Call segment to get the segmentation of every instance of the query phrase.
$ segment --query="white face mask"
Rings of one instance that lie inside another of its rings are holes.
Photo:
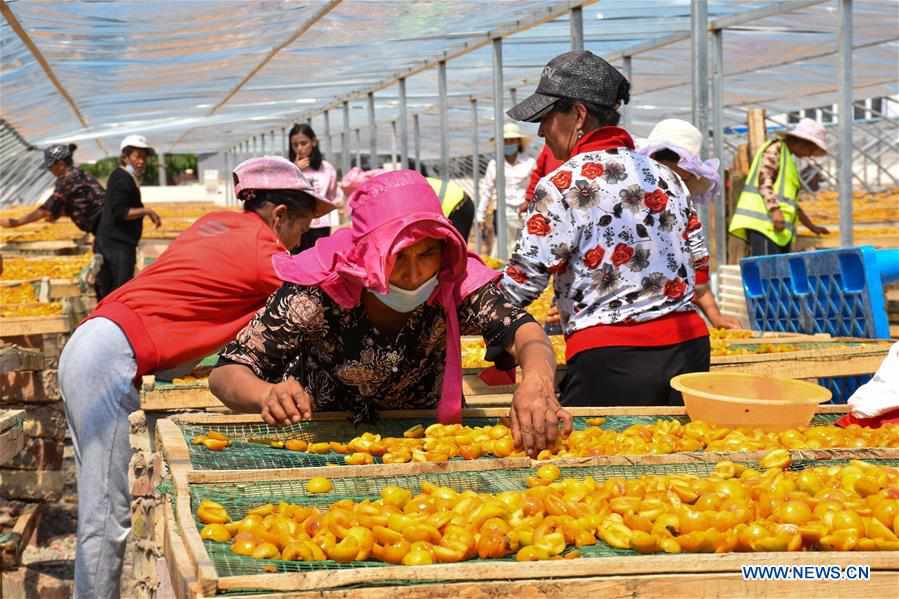
[[[127,172],[133,176],[136,176],[136,171],[134,167],[129,163],[126,163],[125,167],[124,168]]]
[[[391,284],[389,292],[386,294],[374,293],[375,297],[385,305],[394,310],[401,313],[408,313],[413,311],[427,301],[439,283],[436,275],[416,289],[410,290],[403,289]]]

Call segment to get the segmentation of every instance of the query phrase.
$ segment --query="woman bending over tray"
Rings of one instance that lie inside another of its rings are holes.
[[[354,207],[352,228],[341,229],[297,256],[275,256],[274,269],[285,284],[269,298],[268,303],[220,354],[220,362],[210,377],[210,390],[233,410],[260,411],[268,424],[285,424],[311,418],[314,410],[348,410],[357,422],[373,420],[376,410],[435,408],[440,422],[460,422],[462,403],[460,334],[481,334],[487,343],[487,359],[506,369],[520,363],[524,375],[513,397],[512,424],[514,441],[534,455],[558,437],[560,420],[570,433],[571,417],[558,403],[554,392],[555,364],[552,348],[542,329],[526,312],[512,305],[500,289],[498,273],[486,267],[475,255],[468,253],[464,240],[442,214],[440,203],[428,182],[415,171],[397,171],[372,178],[356,191],[350,201]]]

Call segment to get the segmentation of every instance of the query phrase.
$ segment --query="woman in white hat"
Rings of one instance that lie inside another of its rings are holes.
[[[694,203],[704,203],[714,198],[720,184],[719,160],[714,158],[703,161],[700,155],[703,139],[702,133],[689,122],[678,119],[666,119],[657,123],[643,145],[639,148],[638,153],[647,156],[664,165],[678,175],[690,193],[689,200]],[[701,310],[713,327],[729,329],[741,328],[740,322],[736,319],[722,315],[708,284],[696,283],[694,302]],[[708,251],[704,242],[698,250],[702,256],[707,256]],[[691,246],[692,251],[696,251],[695,247]]]
[[[507,123],[503,129],[505,188],[505,210],[508,233],[507,241],[508,255],[512,254],[522,227],[522,219],[519,209],[526,201],[526,193],[531,172],[536,164],[534,158],[524,154],[527,142],[527,138],[516,123]],[[491,233],[495,231],[495,222],[490,222],[489,214],[493,214],[495,220],[496,200],[496,160],[491,160],[488,164],[480,189],[480,199],[476,215],[476,219],[482,232],[482,238],[491,239]]]
[[[756,256],[786,253],[790,251],[797,219],[816,235],[825,235],[829,231],[824,227],[815,225],[798,204],[801,181],[795,158],[823,157],[828,152],[825,127],[811,119],[804,118],[792,130],[781,134],[781,138],[766,143],[755,156],[729,228],[730,233],[748,242],[750,256]]]
[[[144,217],[148,217],[158,229],[162,221],[155,211],[144,206],[141,200],[140,182],[148,156],[154,152],[143,135],[129,135],[121,141],[119,167],[112,172],[107,183],[106,198],[96,233],[97,249],[103,258],[103,264],[97,276],[96,288],[98,301],[135,276],[136,249],[142,235]]]

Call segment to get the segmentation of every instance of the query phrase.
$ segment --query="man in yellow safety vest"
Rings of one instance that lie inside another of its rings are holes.
[[[795,159],[827,155],[826,131],[823,126],[811,119],[802,119],[794,129],[765,144],[754,157],[745,186],[738,200],[735,212],[730,224],[729,232],[749,243],[749,256],[756,256],[786,253],[790,251],[797,219],[818,236],[829,233],[826,228],[814,224],[798,204],[798,195],[801,188],[801,181]]]

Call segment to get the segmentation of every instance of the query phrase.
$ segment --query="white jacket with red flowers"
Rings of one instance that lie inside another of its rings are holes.
[[[546,287],[551,274],[565,335],[593,326],[651,321],[676,312],[694,311],[693,293],[699,271],[699,284],[707,281],[709,260],[700,222],[682,179],[666,167],[625,147],[579,153],[540,181],[528,206],[526,225],[501,280],[509,296],[522,306],[532,303]]]

